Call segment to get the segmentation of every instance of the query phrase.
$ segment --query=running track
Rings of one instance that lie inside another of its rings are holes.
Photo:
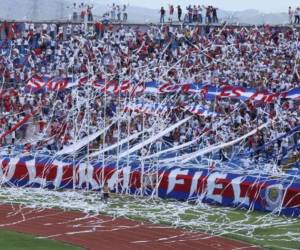
[[[173,249],[221,250],[246,249],[252,250],[260,248],[236,241],[208,235],[197,232],[189,232],[179,229],[170,228],[165,226],[139,222],[119,218],[115,219],[107,216],[96,216],[88,215],[78,212],[65,212],[60,210],[48,209],[34,209],[22,207],[18,205],[0,205],[0,229],[4,229],[9,230],[47,237],[82,247],[86,249],[116,250],[121,249],[140,250],[161,249],[166,250]]]

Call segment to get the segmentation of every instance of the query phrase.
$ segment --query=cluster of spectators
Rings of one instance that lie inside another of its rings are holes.
[[[121,23],[121,22],[126,23],[128,19],[128,5],[124,4],[125,5],[118,5],[114,3],[112,5],[108,5],[108,10],[104,13],[103,18],[104,19],[112,22],[116,22]]]
[[[186,7],[186,10],[183,10],[179,4],[176,8],[177,14],[177,18],[179,22],[190,23],[194,23],[203,24],[201,23],[210,24],[215,24],[219,23],[219,21],[217,13],[218,8],[211,6],[190,5]],[[165,23],[163,22],[167,21],[171,23],[174,21],[175,8],[174,5],[169,5],[169,7],[168,16],[164,7],[161,7],[160,12],[160,23]]]
[[[102,17],[102,21],[106,23],[111,22],[115,23],[117,22],[119,23],[123,22],[123,23],[127,22],[128,18],[128,10],[127,12],[128,5],[124,4],[125,5],[118,5],[114,3],[112,5],[108,5],[107,9],[104,13]],[[94,22],[94,17],[92,11],[94,7],[95,6],[82,3],[78,5],[75,2],[72,7],[72,16],[71,20],[74,22]]]
[[[221,142],[227,142],[243,135],[270,120],[267,128],[250,137],[240,145],[239,151],[251,151],[284,134],[300,124],[300,108],[299,101],[281,99],[269,104],[223,98],[208,102],[201,94],[188,94],[184,93],[147,95],[141,97],[129,96],[108,95],[90,86],[76,87],[62,91],[31,93],[26,92],[26,84],[33,76],[64,77],[75,79],[86,76],[92,79],[99,79],[105,81],[129,81],[133,84],[150,81],[167,82],[172,84],[201,83],[220,87],[229,85],[255,88],[260,91],[276,93],[300,87],[299,68],[300,56],[297,30],[289,28],[275,28],[267,26],[247,28],[241,27],[193,27],[151,26],[146,30],[140,31],[137,27],[102,25],[100,34],[96,25],[90,25],[87,32],[82,25],[74,24],[63,26],[45,24],[40,26],[32,24],[10,25],[2,26],[6,38],[1,41],[0,54],[0,80],[1,84],[0,109],[0,135],[9,130],[27,115],[39,108],[37,114],[17,130],[1,140],[1,146],[22,145],[24,150],[47,150],[56,151],[110,124],[110,120],[122,113],[127,103],[142,100],[146,102],[168,103],[176,107],[172,112],[151,114],[132,111],[123,114],[120,120],[109,128],[106,134],[90,145],[91,150],[107,147],[129,136],[154,126],[159,130],[192,114],[184,109],[185,105],[200,105],[207,110],[219,114],[215,117],[196,115],[190,121],[171,132],[151,146],[143,149],[140,153],[144,155],[154,152],[164,146],[177,145],[196,139],[198,141],[186,150],[192,151]],[[296,149],[298,144],[298,132],[292,136],[287,137],[268,147],[268,155],[264,149],[254,156],[261,155],[285,156],[291,146]],[[228,152],[222,151],[222,160],[227,159],[237,151],[232,147]],[[149,135],[144,135],[125,145],[128,149]]]
[[[93,5],[90,5],[82,3],[78,5],[75,3],[74,2],[72,9],[72,21],[77,22],[84,22],[86,21],[91,22],[94,20],[92,11],[93,7]]]
[[[293,10],[291,6],[290,6],[288,10],[289,19],[289,23],[292,24],[298,24],[299,26],[300,22],[300,7],[298,7]]]

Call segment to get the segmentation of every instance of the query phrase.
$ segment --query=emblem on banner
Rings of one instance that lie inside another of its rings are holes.
[[[267,205],[266,208],[272,210],[272,211],[279,208],[281,205],[283,197],[283,188],[281,184],[276,184],[278,185],[274,185],[267,187],[265,195]]]

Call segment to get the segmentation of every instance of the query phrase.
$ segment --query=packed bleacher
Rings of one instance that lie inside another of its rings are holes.
[[[138,155],[147,156],[160,150],[188,144],[177,152],[178,155],[197,151],[202,148],[235,140],[267,122],[267,126],[236,145],[228,147],[216,152],[222,161],[227,161],[236,156],[248,155],[254,159],[267,158],[281,164],[283,158],[298,153],[300,114],[299,99],[300,71],[299,32],[294,28],[263,26],[258,27],[202,26],[150,26],[145,30],[132,26],[115,26],[97,22],[91,25],[79,24],[51,24],[1,23],[0,66],[0,135],[2,151],[6,153],[42,151],[56,152],[101,129],[108,128],[105,133],[88,146],[91,152],[113,145],[132,135],[140,133],[138,137],[117,148],[118,154],[187,117],[192,116],[190,120],[139,151]],[[255,98],[260,94],[264,95],[263,99]]]

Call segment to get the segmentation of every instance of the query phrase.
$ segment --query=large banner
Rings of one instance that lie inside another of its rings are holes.
[[[158,179],[153,183],[145,181],[142,189],[141,184],[141,170],[139,166],[129,166],[116,168],[114,163],[108,164],[103,168],[101,163],[94,163],[89,165],[84,163],[78,165],[71,162],[64,162],[44,156],[40,157],[27,156],[19,158],[12,158],[4,157],[0,159],[0,176],[1,184],[25,187],[66,188],[87,188],[99,190],[104,182],[108,183],[110,189],[132,194],[139,192],[149,195],[157,187],[159,197],[164,198],[169,198],[186,201],[187,200],[198,200],[206,203],[264,211],[291,216],[300,216],[300,181],[296,181],[294,178],[274,179],[269,176],[246,176],[204,169],[186,168],[175,167],[170,169],[164,168],[159,169]]]
[[[184,93],[201,95],[207,99],[211,100],[217,97],[220,98],[232,98],[239,99],[244,101],[249,100],[265,102],[274,102],[279,98],[295,99],[300,99],[300,88],[296,88],[286,92],[274,93],[270,93],[266,91],[262,91],[252,88],[246,88],[238,86],[227,86],[219,87],[197,83],[178,84],[151,82],[145,82],[135,83],[127,81],[119,82],[115,80],[106,82],[102,79],[88,79],[88,77],[83,77],[79,79],[63,78],[58,78],[60,77],[53,78],[37,76],[33,76],[26,84],[27,91],[35,92],[40,91],[62,91],[74,87],[89,85],[100,90],[100,92],[112,95],[119,95],[117,94],[135,96],[143,94],[155,95],[158,94]]]

